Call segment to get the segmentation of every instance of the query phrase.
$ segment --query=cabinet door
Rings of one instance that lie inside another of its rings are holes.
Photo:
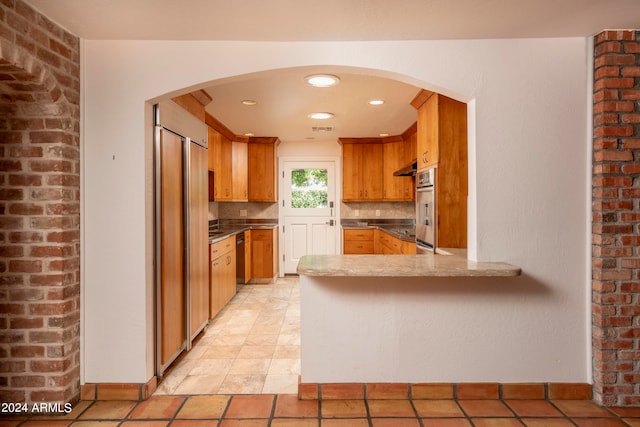
[[[211,261],[210,276],[210,301],[209,314],[210,318],[214,318],[224,306],[221,287],[221,283],[223,283],[224,279],[223,256],[219,256]]]
[[[383,149],[382,144],[374,143],[372,144],[363,144],[363,152],[361,168],[362,172],[361,177],[361,183],[364,193],[364,200],[369,201],[380,201],[383,197],[383,178],[382,174],[383,166]]]
[[[361,144],[343,144],[342,149],[343,157],[342,161],[343,165],[343,172],[342,176],[343,184],[343,188],[342,197],[343,201],[358,201],[363,199],[363,190],[360,185],[361,181],[361,167],[363,151]]]
[[[252,277],[252,267],[251,263],[252,251],[252,243],[251,230],[247,230],[244,234],[245,238],[245,260],[244,264],[245,266],[245,283],[249,282]]]
[[[275,152],[275,144],[271,143],[248,143],[248,169],[250,172],[248,180],[248,197],[249,201],[262,202],[276,202],[276,179]]]
[[[233,141],[232,144],[232,197],[233,201],[248,201],[248,144],[246,143]]]
[[[234,250],[228,252],[223,256],[224,270],[224,278],[222,287],[223,299],[225,305],[232,299],[236,292],[236,258],[235,247]]]
[[[438,126],[439,121],[438,112],[439,94],[432,94],[418,110],[417,133],[417,154],[418,170],[437,164],[438,160],[438,135],[439,131]]]
[[[414,179],[409,176],[394,176],[393,173],[397,170],[409,164],[414,159],[411,156],[411,145],[409,141],[396,141],[383,144],[383,199],[386,201],[411,201],[414,199],[413,194]]]
[[[214,193],[214,199],[217,201],[232,201],[232,142],[213,129],[209,128],[209,145],[210,155],[213,159],[213,169],[215,174]]]
[[[252,242],[251,246],[252,260],[252,275],[254,279],[271,279],[275,276],[274,265],[275,254],[274,247],[274,230],[252,230]]]

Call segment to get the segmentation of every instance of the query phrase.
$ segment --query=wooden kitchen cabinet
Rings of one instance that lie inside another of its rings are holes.
[[[415,158],[415,149],[410,142],[401,140],[383,143],[383,168],[382,172],[383,182],[383,201],[414,201],[415,183],[414,177],[409,176],[394,176],[394,172],[410,164]]]
[[[447,161],[453,157],[459,157],[463,152],[466,163],[467,143],[467,127],[466,104],[433,92],[423,90],[412,100],[412,105],[418,110],[417,131],[417,169],[420,170],[437,165],[443,160]]]
[[[345,229],[343,232],[343,254],[374,254],[374,229]]]
[[[278,272],[278,261],[277,257],[278,251],[278,230],[277,229],[255,229],[251,230],[251,253],[252,283],[267,283],[271,282]]]
[[[403,240],[392,235],[383,230],[377,229],[376,228],[374,238],[374,254],[416,254],[416,247],[415,242]]]
[[[343,192],[342,197],[344,202],[367,201],[381,201],[383,198],[383,179],[382,175],[383,155],[383,144],[379,143],[348,143],[344,142],[342,145],[343,155]]]
[[[209,314],[210,318],[215,317],[233,297],[236,292],[236,238],[235,235],[216,243],[210,245],[210,261],[211,265],[210,272],[210,297]]]
[[[248,201],[248,144],[244,142],[240,142],[232,141],[232,201]]]
[[[252,278],[252,261],[251,263],[252,257],[252,239],[251,230],[246,230],[244,233],[245,242],[244,253],[244,265],[245,269],[244,274],[244,283],[248,283]]]
[[[213,170],[215,174],[214,191],[214,201],[232,201],[233,197],[233,166],[232,161],[233,145],[231,141],[223,135],[210,127],[209,128],[208,136],[209,140],[209,169]]]
[[[277,142],[270,138],[268,142],[254,142],[250,140],[248,147],[248,169],[250,172],[248,178],[248,200],[251,202],[276,202],[277,198],[276,153]]]

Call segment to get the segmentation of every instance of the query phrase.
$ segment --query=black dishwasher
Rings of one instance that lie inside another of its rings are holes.
[[[244,232],[236,234],[236,283],[245,284],[245,241]]]

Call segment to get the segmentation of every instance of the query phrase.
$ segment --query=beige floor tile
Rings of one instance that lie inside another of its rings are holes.
[[[194,376],[188,376],[175,388],[174,394],[186,395],[193,394],[217,394],[220,387],[225,377],[224,375],[198,375]]]
[[[279,335],[277,334],[249,334],[246,339],[245,342],[246,345],[271,345],[275,346],[277,342]]]
[[[255,359],[272,358],[275,350],[275,345],[243,345],[237,357],[239,359]]]
[[[275,359],[290,359],[295,358],[300,359],[300,345],[276,345],[273,357]]]
[[[266,375],[227,375],[221,385],[218,391],[219,394],[255,394],[262,393],[262,391],[266,377]]]
[[[239,352],[242,347],[241,345],[210,345],[203,348],[205,349],[201,359],[235,359]]]
[[[268,371],[269,375],[300,375],[300,359],[272,359]]]
[[[262,393],[295,394],[298,390],[298,375],[275,375],[267,374],[262,391]]]
[[[233,362],[233,359],[201,359],[196,365],[189,373],[190,376],[209,375],[226,375],[228,372]]]
[[[270,368],[271,363],[271,359],[241,359],[239,358],[234,361],[228,373],[228,374],[232,375],[236,375],[241,374],[241,375],[250,374],[267,374]]]
[[[292,333],[290,334],[280,334],[280,335],[278,339],[277,345],[283,346],[284,345],[300,345],[300,334]]]

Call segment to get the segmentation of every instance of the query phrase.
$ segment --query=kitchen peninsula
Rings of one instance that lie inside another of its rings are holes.
[[[468,261],[465,251],[440,251],[440,253],[421,255],[390,255],[383,257],[374,255],[304,256],[299,264],[301,303],[301,384],[370,383],[415,383],[454,382],[473,372],[478,381],[495,381],[499,376],[474,369],[473,359],[478,340],[487,337],[485,326],[499,320],[499,313],[491,309],[490,301],[517,296],[523,291],[513,284],[520,280],[521,268],[504,263]]]

